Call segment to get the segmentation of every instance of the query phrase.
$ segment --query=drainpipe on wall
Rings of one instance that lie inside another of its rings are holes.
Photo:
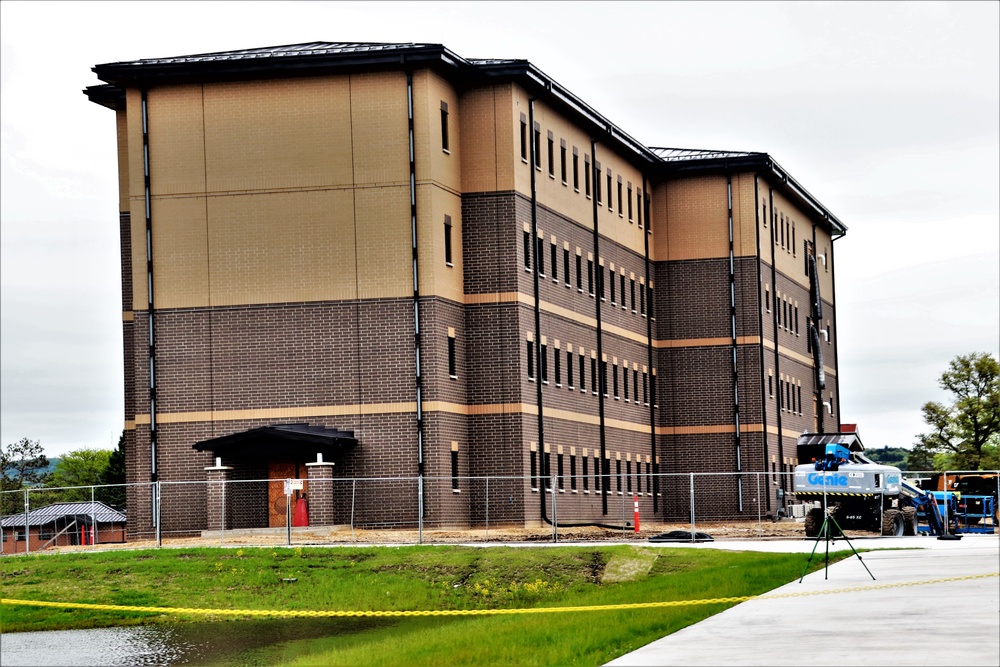
[[[736,471],[742,473],[741,448],[741,421],[739,391],[738,356],[735,287],[734,236],[733,227],[731,174],[727,174],[727,199],[729,246],[729,277],[730,299],[732,371],[734,414]],[[743,482],[742,475],[737,475],[737,486],[738,510],[743,512]]]
[[[651,232],[650,220],[649,216],[650,212],[648,192],[648,182],[644,174],[643,179],[643,210],[640,211],[640,215],[645,215],[646,227],[643,232],[644,240],[644,268],[647,288],[651,284],[649,242],[649,236]],[[647,300],[647,360],[650,377],[652,377],[653,361],[652,324],[654,310],[651,298]],[[655,401],[650,403],[649,417],[650,421],[650,431],[651,461],[650,466],[655,466],[657,461],[655,429]],[[658,498],[659,480],[657,476],[653,476],[653,488],[649,490],[653,495],[653,509],[654,513],[658,511]]]
[[[769,187],[769,204],[771,219],[771,235],[770,244],[771,262],[772,306],[771,320],[774,346],[775,382],[780,375],[779,334],[777,320],[777,298],[775,242],[777,231],[774,226],[774,222],[778,217],[774,215],[773,194],[773,187]],[[782,393],[779,388],[777,392],[776,413],[778,456],[782,466],[784,465],[783,449],[782,414]],[[779,477],[780,487],[784,492],[786,485],[785,474],[781,474]]]
[[[762,279],[760,237],[759,184],[759,175],[754,173],[755,230],[757,283],[758,300],[757,319],[757,329],[760,333],[758,345],[759,353],[759,373],[760,377],[762,433],[763,437],[761,454],[762,458],[762,471],[768,473],[767,456],[768,442],[766,400],[767,400],[765,380],[763,333],[763,304],[760,303]],[[765,510],[771,510],[771,493],[765,493]]]
[[[600,266],[599,239],[599,207],[597,201],[597,189],[601,175],[597,168],[596,145],[596,140],[591,140],[591,165],[594,190],[592,199],[593,225],[594,267],[597,278],[595,287],[598,292],[594,295],[595,301],[597,357],[597,380],[599,407],[599,441],[600,445],[602,514],[607,516],[608,510],[607,492],[610,488],[610,465],[606,456],[605,409],[604,401],[605,385],[605,371],[606,365],[603,358],[601,305],[601,287],[604,279],[603,270]],[[609,198],[612,193],[608,192]]]
[[[149,398],[150,422],[150,482],[158,482],[157,455],[158,438],[156,414],[156,358],[154,316],[153,262],[152,243],[151,190],[148,103],[147,90],[141,90],[141,109],[144,185],[144,198],[147,283]],[[153,484],[152,489],[152,515],[158,527],[158,513],[156,509],[159,501],[157,493],[159,484]]]
[[[420,327],[419,286],[417,231],[417,215],[415,173],[415,157],[412,72],[406,71],[407,89],[408,136],[409,150],[409,178],[411,234],[413,289],[414,331],[416,412],[418,469],[418,516],[421,521],[425,514],[424,491],[424,477],[425,473],[423,444],[424,428],[422,410],[421,334]]]
[[[545,452],[542,381],[541,374],[542,356],[540,314],[540,298],[538,260],[539,254],[542,249],[538,239],[537,220],[537,199],[536,166],[538,158],[536,151],[534,113],[534,97],[529,99],[529,157],[531,204],[531,250],[533,254],[532,271],[533,276],[534,316],[535,377],[536,393],[539,466],[543,479],[550,480],[549,470],[545,466],[546,457]],[[544,481],[539,492],[541,517],[545,522],[550,523],[546,510]]]

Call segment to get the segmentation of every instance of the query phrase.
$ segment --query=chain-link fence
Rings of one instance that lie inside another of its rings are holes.
[[[520,541],[642,540],[666,534],[676,538],[733,540],[804,537],[803,519],[816,501],[804,502],[794,497],[794,472],[644,474],[636,473],[515,477],[444,477],[211,480],[58,488],[32,488],[0,493],[0,528],[4,555],[64,547],[95,548],[116,544],[129,546],[194,545],[253,545],[470,543]],[[958,472],[906,472],[909,479],[928,480],[954,491]],[[979,471],[988,491],[1000,497],[1000,475]]]

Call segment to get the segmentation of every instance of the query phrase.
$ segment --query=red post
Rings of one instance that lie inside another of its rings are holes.
[[[640,524],[639,505],[637,496],[634,496],[634,532],[639,534],[640,530]]]
[[[86,531],[86,527],[83,525],[81,525],[81,538],[80,543],[81,545],[85,545],[87,544],[86,537],[87,539]]]

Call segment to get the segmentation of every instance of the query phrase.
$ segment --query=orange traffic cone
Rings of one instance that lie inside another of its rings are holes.
[[[309,526],[308,511],[305,493],[304,495],[298,499],[296,506],[292,525],[295,527],[305,527]]]

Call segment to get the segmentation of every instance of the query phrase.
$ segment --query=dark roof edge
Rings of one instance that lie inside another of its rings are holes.
[[[667,162],[662,160],[660,169],[663,173],[692,175],[702,173],[730,173],[740,171],[764,171],[772,177],[779,189],[807,207],[815,216],[829,224],[834,239],[841,237],[847,233],[847,227],[815,197],[797,181],[767,153],[754,152],[743,155],[684,160]]]

